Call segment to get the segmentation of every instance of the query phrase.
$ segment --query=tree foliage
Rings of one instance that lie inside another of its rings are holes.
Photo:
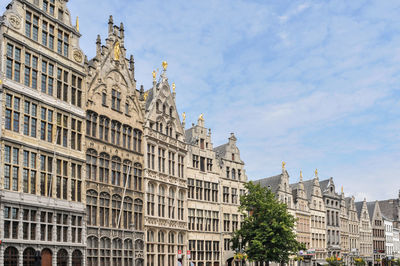
[[[292,215],[288,213],[286,204],[279,202],[269,188],[263,187],[250,182],[245,185],[247,193],[240,198],[241,203],[239,210],[246,216],[242,224],[240,229],[234,232],[232,240],[233,248],[238,250],[242,248],[247,255],[250,261],[270,262],[269,261],[280,263],[288,261],[290,255],[296,254],[300,250],[305,247],[296,240],[296,235],[294,231],[295,219]]]

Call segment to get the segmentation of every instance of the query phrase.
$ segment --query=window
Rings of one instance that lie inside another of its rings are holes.
[[[57,113],[57,132],[56,141],[58,145],[62,145],[65,147],[69,146],[68,145],[68,116],[60,113]]]
[[[112,197],[112,227],[117,228],[118,219],[120,211],[122,198],[119,195],[115,194]]]
[[[97,225],[97,195],[98,195],[96,191],[92,190],[87,191],[86,200],[87,220],[87,225]]]
[[[188,211],[188,229],[191,230],[195,230],[195,209],[189,208]]]
[[[25,29],[25,33],[26,37],[30,38],[36,41],[38,41],[38,31],[39,17],[35,15],[32,15],[32,13],[27,11],[26,14]]]
[[[110,194],[109,194],[105,192],[101,192],[100,194],[99,205],[99,222],[100,226],[108,227],[111,225],[109,225],[110,205]],[[116,218],[117,217],[114,217],[114,221]]]
[[[71,163],[71,189],[71,200],[81,202],[82,184],[81,178],[82,172],[82,165],[74,163]]]
[[[112,184],[117,186],[121,186],[121,159],[118,157],[117,156],[113,156],[112,158],[111,171],[111,182]]]
[[[159,187],[158,202],[158,216],[161,217],[165,217],[165,188],[162,186]]]
[[[199,156],[197,155],[192,155],[192,164],[193,168],[198,168],[199,166]]]
[[[205,169],[205,158],[204,157],[200,157],[200,171],[203,171],[204,173]]]
[[[113,144],[120,145],[121,131],[121,123],[117,121],[113,120],[111,123],[111,143]]]
[[[82,78],[73,74],[72,75],[71,94],[71,104],[80,107],[82,107]]]
[[[128,197],[125,197],[125,199],[123,203],[123,215],[120,222],[120,227],[126,229],[130,229],[132,224],[132,218],[133,202],[132,198]]]
[[[230,172],[230,171],[229,167],[226,167],[226,178],[229,178]]]
[[[133,150],[137,152],[141,152],[142,140],[142,132],[140,130],[136,129],[134,129],[133,142]]]
[[[147,193],[147,214],[153,216],[154,216],[155,195],[154,196],[155,190],[154,185],[150,183],[148,184]]]
[[[214,160],[207,158],[207,171],[212,171],[213,163],[212,161]]]
[[[56,97],[64,101],[68,101],[68,86],[69,72],[59,67],[57,69],[57,92]]]
[[[40,158],[40,192],[42,196],[47,196],[51,197],[52,195],[52,188],[51,184],[53,171],[53,158],[49,156],[43,155],[41,155]]]
[[[53,142],[53,111],[43,107],[41,109],[41,115],[40,134],[40,139],[42,140],[46,140],[49,142]],[[57,142],[60,141],[62,140],[57,140]]]
[[[121,93],[118,91],[114,89],[112,91],[112,109],[119,111],[120,111],[121,99]]]
[[[50,0],[50,3],[47,2],[49,1],[43,0],[43,10],[50,13],[52,15],[54,15],[55,6],[54,3],[55,1],[54,0]]]
[[[130,189],[132,186],[132,173],[134,172],[132,162],[129,160],[124,160],[123,163],[123,169],[122,174],[123,178],[122,183],[121,185]]]
[[[133,182],[134,180],[133,187],[134,189],[138,191],[142,191],[142,167],[139,163],[135,163],[134,166],[134,177]]]
[[[105,91],[103,91],[102,94],[102,104],[103,106],[107,106],[107,95]]]
[[[8,79],[12,79],[15,81],[20,82],[21,61],[21,49],[17,47],[14,47],[14,45],[8,43],[7,46],[7,53],[6,72],[6,76]]]
[[[178,199],[178,220],[179,220],[183,221],[184,219],[184,193],[181,189],[179,192]]]
[[[165,150],[161,148],[158,148],[158,168],[159,172],[165,173]]]
[[[174,177],[175,173],[175,153],[174,153],[170,151],[168,153],[168,167],[169,175],[173,175]]]
[[[18,191],[19,175],[19,149],[14,147],[8,146],[6,144],[5,148],[4,157],[5,164],[4,169],[4,189],[16,191]]]
[[[134,226],[135,230],[140,230],[142,229],[143,211],[143,204],[142,200],[138,199],[135,199],[134,204]]]
[[[37,164],[36,160],[37,158],[37,154],[29,151],[24,150],[23,153],[23,165],[22,180],[23,192],[26,193],[36,194],[36,178],[37,174],[36,169]]]
[[[60,54],[66,56],[64,57],[68,57],[69,45],[69,35],[65,32],[61,31],[63,30],[58,29],[58,33],[57,38],[58,36],[57,43],[57,52]]]
[[[100,116],[99,131],[99,137],[101,140],[108,141],[109,139],[109,133],[110,119],[104,116]]]
[[[232,232],[237,231],[238,229],[238,215],[234,214],[232,214]]]
[[[5,206],[4,209],[4,238],[10,238],[17,239],[18,237],[19,217],[19,213],[20,209],[12,207]]]
[[[41,86],[41,90],[42,92],[52,96],[53,94],[54,74],[54,64],[46,62],[47,61],[42,60],[42,67]]]
[[[34,56],[33,56],[29,53],[25,52],[25,61],[24,84],[34,89],[37,89],[38,69],[38,57]]]
[[[91,111],[87,111],[86,116],[86,134],[89,136],[96,137],[97,127],[97,115],[96,113]]]
[[[68,174],[69,176],[68,169],[69,169],[68,165],[68,161],[60,160],[62,159],[57,159],[56,162],[56,171],[57,175],[56,180],[56,194],[57,198],[67,200],[68,184]]]
[[[200,200],[204,199],[202,198],[203,194],[203,182],[199,180],[196,180],[196,199]]]
[[[178,155],[178,177],[182,177],[181,178],[184,176],[184,156],[180,155]]]
[[[173,219],[175,219],[175,201],[174,203],[175,197],[175,190],[171,188],[169,189],[168,202],[168,218]]]
[[[219,212],[217,211],[212,211],[212,231],[215,232],[219,232]]]
[[[226,213],[224,213],[224,230],[225,232],[229,232],[230,230],[230,214]]]
[[[99,162],[99,181],[101,182],[108,183],[109,181],[109,173],[110,157],[109,155],[105,153],[101,153],[100,155]]]
[[[6,94],[6,102],[5,123],[5,128],[9,130],[11,130],[15,132],[19,132],[20,120],[20,98],[14,96],[10,94]]]
[[[36,137],[37,131],[37,105],[28,101],[24,101],[24,122],[23,131],[24,135],[34,137]]]
[[[224,185],[223,190],[223,202],[225,203],[229,203],[229,187],[225,187]]]
[[[232,188],[231,190],[232,198],[232,202],[233,204],[237,204],[238,203],[238,199],[237,190],[236,188]]]
[[[234,169],[232,169],[231,175],[232,179],[236,180],[234,179],[236,179],[236,170]]]
[[[73,118],[71,118],[71,149],[81,151],[82,141],[82,133],[81,135],[82,127],[82,122]]]
[[[194,199],[194,179],[192,179],[188,178],[187,185],[188,183],[188,198]]]

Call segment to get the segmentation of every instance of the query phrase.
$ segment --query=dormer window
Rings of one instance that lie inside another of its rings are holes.
[[[236,154],[232,153],[232,161],[236,160],[235,159],[235,155]]]
[[[330,191],[333,192],[333,187],[330,187]]]
[[[203,149],[204,149],[204,139],[201,138],[200,141],[200,148]]]

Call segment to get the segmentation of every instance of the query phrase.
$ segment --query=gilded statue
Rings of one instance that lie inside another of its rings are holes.
[[[76,28],[79,33],[79,18],[77,15],[76,20]]]
[[[303,178],[302,171],[300,171],[300,180],[302,181]]]
[[[282,165],[282,169],[285,169],[285,166],[286,164],[283,160]]]
[[[316,168],[315,173],[316,178],[318,175],[318,170]]]
[[[162,64],[162,66],[165,72],[167,70],[168,64],[166,61],[163,61]]]
[[[149,91],[145,92],[143,96],[144,100],[145,102],[148,96],[148,92]]]
[[[174,93],[175,93],[176,86],[175,83],[172,83],[173,94]]]
[[[120,53],[121,55],[120,45],[118,41],[115,43],[114,50],[114,59],[116,60],[120,60]]]
[[[201,115],[200,113],[199,120],[204,121],[203,112]]]
[[[152,71],[153,81],[156,81],[156,71],[154,70]]]
[[[183,124],[184,123],[186,119],[186,115],[184,111],[182,115],[183,120]]]

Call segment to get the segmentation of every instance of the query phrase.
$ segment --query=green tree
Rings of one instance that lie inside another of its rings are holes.
[[[296,235],[294,231],[295,219],[292,215],[288,213],[286,204],[279,202],[269,188],[261,187],[258,183],[257,185],[252,182],[248,182],[245,186],[248,192],[239,199],[241,203],[239,210],[246,216],[240,229],[234,232],[232,240],[233,248],[237,250],[243,250],[247,255],[250,261],[270,262],[270,261],[279,263],[288,262],[290,256],[297,253],[300,249],[305,249],[304,245],[300,244],[296,239]]]

